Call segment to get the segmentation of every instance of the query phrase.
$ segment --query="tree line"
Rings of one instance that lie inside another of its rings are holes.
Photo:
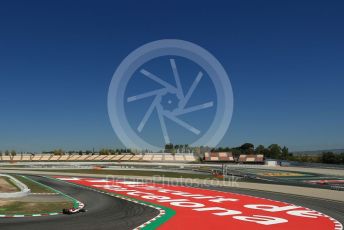
[[[5,156],[16,156],[17,154],[18,153],[14,150],[8,151],[10,150],[5,150],[3,153],[0,149],[0,156],[4,155]]]
[[[344,152],[342,153],[336,153],[328,151],[329,152],[324,152],[320,154],[314,155],[296,155],[292,156],[289,160],[292,161],[303,162],[312,163],[316,163],[335,164],[344,164]]]
[[[268,158],[280,160],[284,160],[300,162],[316,163],[337,164],[344,164],[344,153],[324,152],[320,154],[311,155],[307,154],[300,155],[291,153],[287,147],[285,146],[282,147],[277,144],[272,144],[267,147],[262,146],[264,145],[259,145],[255,148],[253,144],[249,143],[246,143],[240,146],[232,148],[226,147],[220,147],[211,150],[217,152],[232,152],[235,157],[237,157],[242,154],[263,154],[265,158]]]

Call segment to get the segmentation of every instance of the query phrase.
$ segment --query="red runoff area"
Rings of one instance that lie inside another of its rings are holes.
[[[277,229],[281,230],[286,229],[309,229],[316,230],[335,229],[337,230],[342,228],[341,224],[333,219],[321,213],[302,207],[282,202],[244,195],[227,192],[223,192],[204,189],[171,185],[167,185],[137,182],[125,181],[115,181],[103,179],[87,178],[59,178],[73,183],[86,186],[130,197],[147,202],[170,208],[176,211],[176,215],[157,229],[174,229],[253,229],[257,230],[264,229]]]

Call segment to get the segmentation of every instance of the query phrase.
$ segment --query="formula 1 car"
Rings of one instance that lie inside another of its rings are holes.
[[[63,214],[67,214],[69,215],[78,213],[82,212],[86,212],[87,210],[83,208],[79,209],[80,208],[66,208],[68,209],[63,209],[62,212]]]

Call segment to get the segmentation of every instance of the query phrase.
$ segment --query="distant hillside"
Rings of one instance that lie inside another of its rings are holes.
[[[305,151],[294,151],[293,154],[298,155],[318,155],[324,152],[332,152],[337,154],[340,153],[344,153],[344,149],[329,149],[327,150],[321,150]]]

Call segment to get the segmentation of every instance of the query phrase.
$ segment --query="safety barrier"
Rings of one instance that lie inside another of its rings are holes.
[[[5,174],[0,174],[0,177],[6,177],[10,179],[20,190],[19,192],[4,193],[0,192],[0,198],[17,198],[26,196],[30,194],[31,190],[24,184],[15,178],[9,175]]]

